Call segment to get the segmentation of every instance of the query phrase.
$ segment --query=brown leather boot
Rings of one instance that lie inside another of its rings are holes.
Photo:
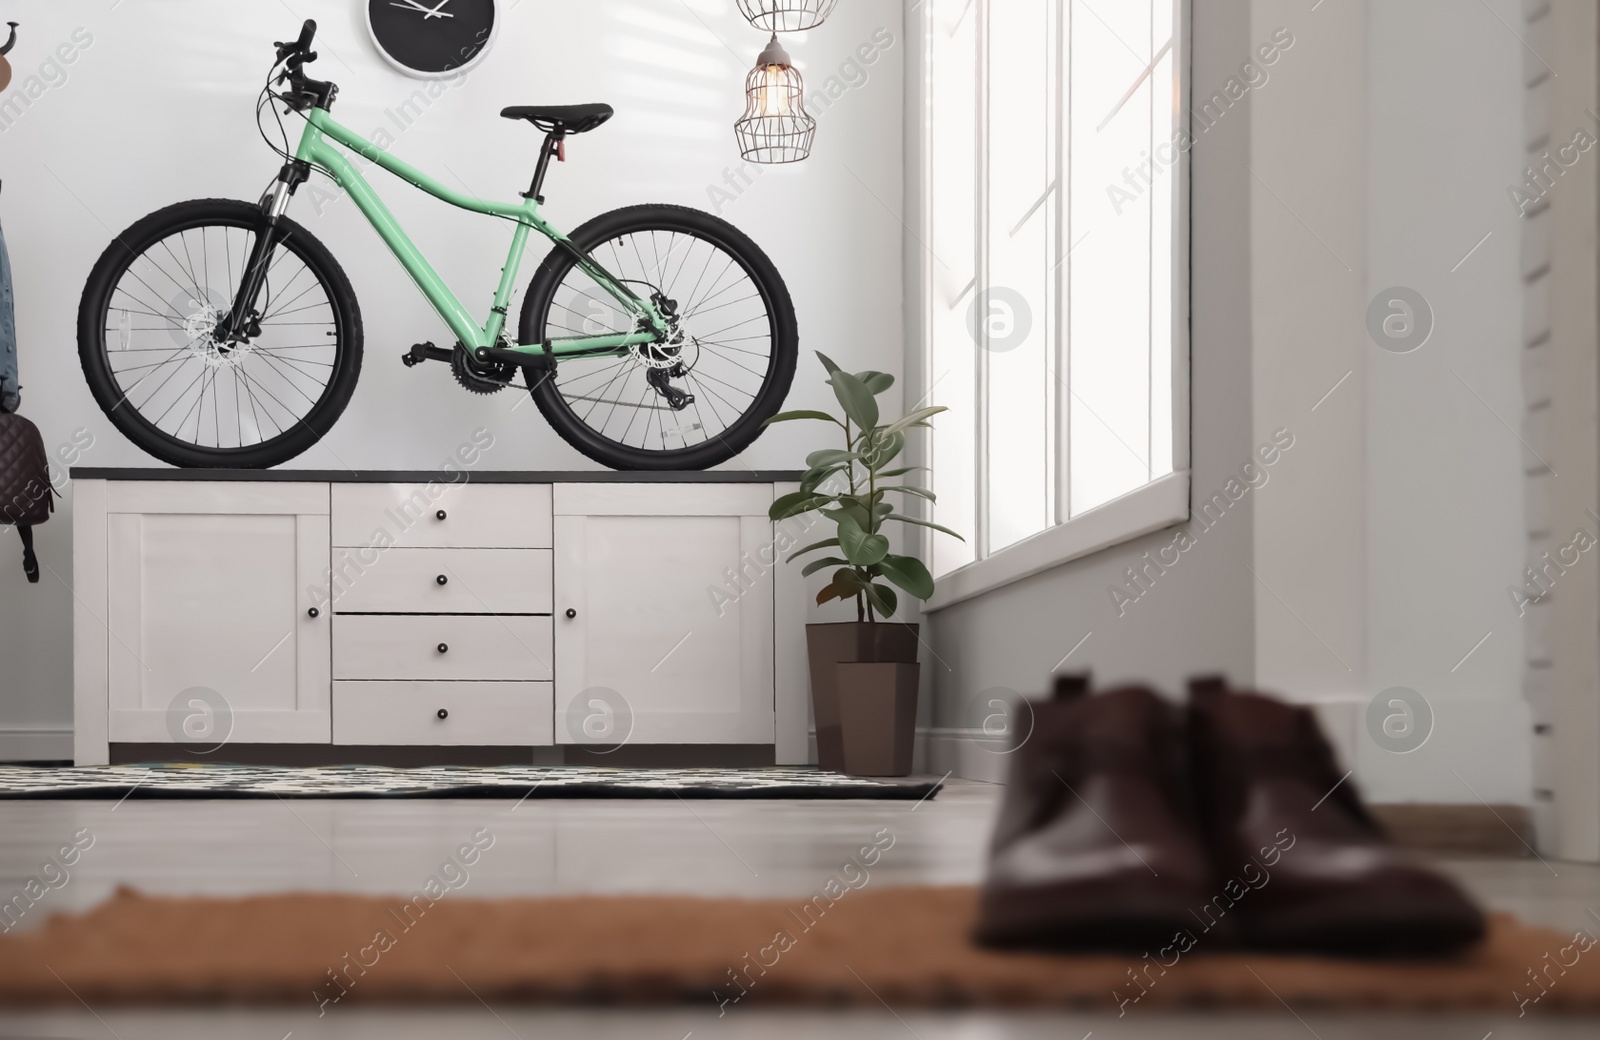
[[[1484,935],[1484,916],[1451,881],[1394,848],[1364,806],[1354,783],[1339,766],[1311,711],[1258,694],[1230,691],[1224,680],[1207,677],[1190,681],[1190,761],[1200,820],[1220,883],[1219,894],[1202,910],[1208,920],[1235,917],[1241,942],[1254,947],[1377,956],[1443,954],[1465,947]]]
[[[1125,687],[1089,697],[1087,677],[1059,680],[1054,700],[1035,703],[1032,735],[1017,752],[992,843],[989,873],[982,890],[976,940],[988,946],[1147,949],[1172,941],[1179,930],[1195,928],[1190,908],[1204,904],[1212,889],[1205,852],[1180,796],[1179,733],[1173,709],[1145,687]]]

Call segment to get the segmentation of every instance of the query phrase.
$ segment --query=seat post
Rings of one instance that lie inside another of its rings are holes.
[[[532,199],[541,204],[545,201],[541,192],[551,158],[556,152],[565,136],[564,127],[557,126],[549,130],[544,141],[532,183],[529,190],[523,197]]]

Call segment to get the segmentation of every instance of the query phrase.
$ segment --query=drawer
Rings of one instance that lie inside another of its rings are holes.
[[[553,630],[551,617],[398,616],[344,615],[333,617],[333,678],[340,679],[471,680],[552,680]]]
[[[464,484],[334,484],[331,499],[333,545],[337,547],[535,548],[547,549],[552,547],[552,494],[550,485]]]
[[[533,549],[394,549],[380,552],[336,548],[333,553],[334,610],[341,613],[548,614],[552,609],[552,550]]]
[[[340,681],[333,684],[333,743],[344,745],[416,745],[547,746],[553,743],[553,684],[548,682],[472,682]]]

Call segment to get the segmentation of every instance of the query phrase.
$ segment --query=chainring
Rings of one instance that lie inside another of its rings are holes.
[[[457,343],[451,354],[451,369],[457,382],[465,389],[475,394],[486,395],[495,393],[509,385],[516,374],[518,367],[508,362],[494,360],[481,362],[472,357],[464,347]]]

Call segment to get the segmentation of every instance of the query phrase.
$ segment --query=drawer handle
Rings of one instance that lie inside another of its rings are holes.
[[[565,611],[565,615],[569,620],[577,618],[577,613],[575,609],[569,608]]]
[[[442,642],[437,645],[437,652],[440,654],[444,654],[448,652],[448,645]]]
[[[437,718],[441,720],[447,719],[448,715],[448,709],[440,708],[437,712]]]
[[[318,618],[321,612],[315,607],[310,607],[307,612],[309,618],[314,619]]]
[[[436,577],[436,583],[440,586],[444,586],[448,584],[448,577],[442,574]]]
[[[447,519],[447,511],[440,509],[435,513],[437,521],[443,521]]]

